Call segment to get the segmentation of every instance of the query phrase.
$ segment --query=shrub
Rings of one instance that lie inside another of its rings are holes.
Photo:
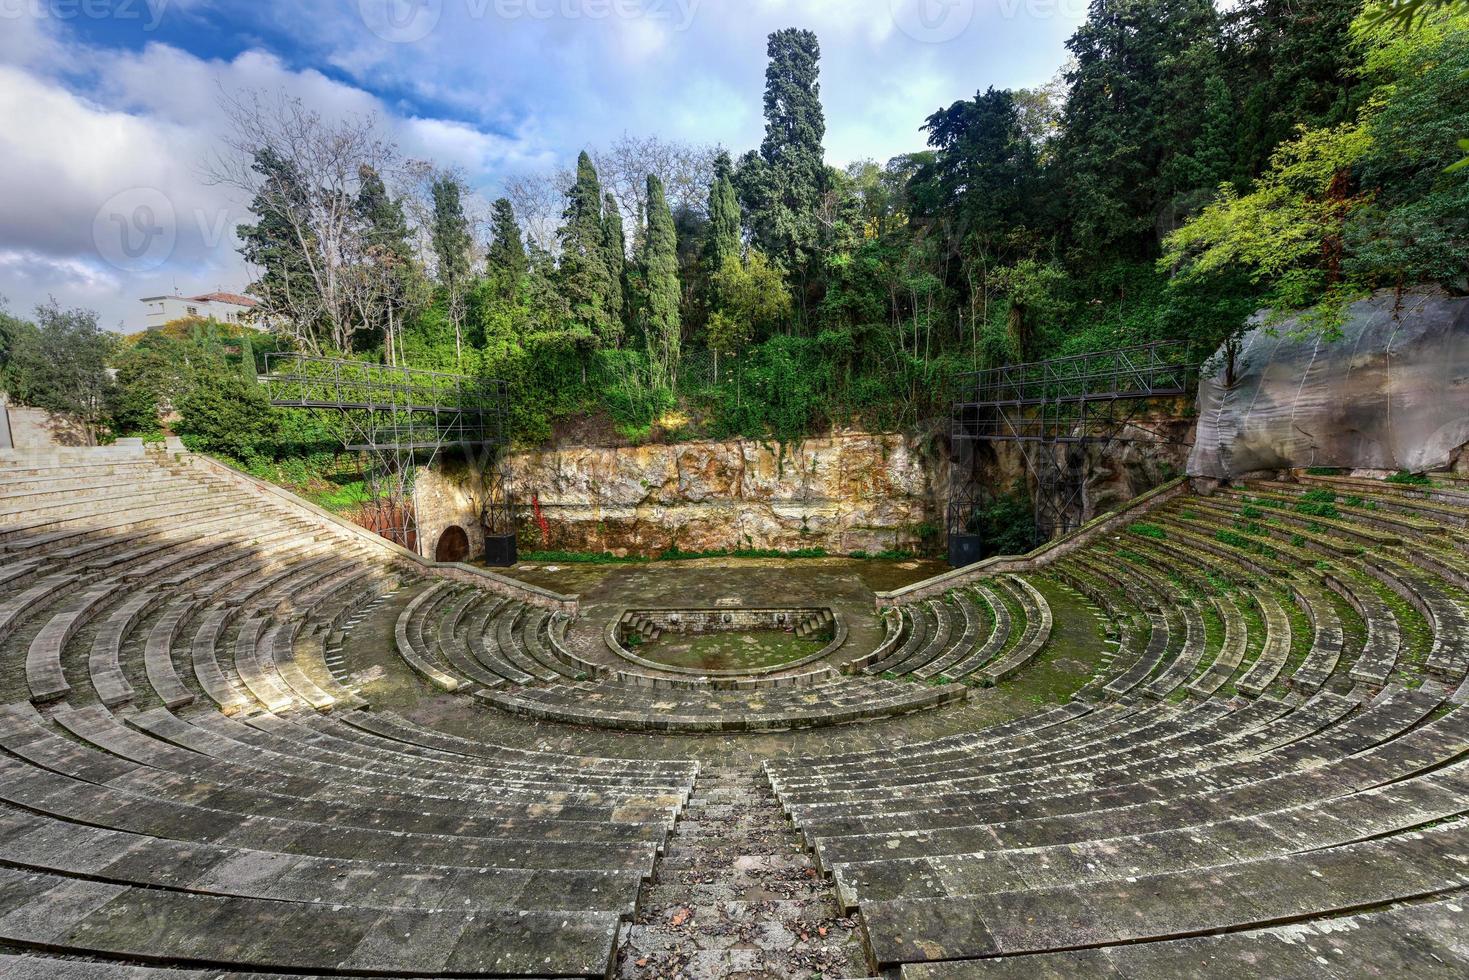
[[[259,386],[248,386],[236,375],[222,375],[211,382],[198,385],[183,398],[178,406],[181,416],[176,428],[190,449],[207,453],[224,455],[248,462],[266,455],[279,432],[278,418]]]
[[[1163,528],[1155,524],[1140,522],[1130,525],[1129,531],[1140,536],[1146,537],[1159,540],[1167,540],[1167,533]]]
[[[1296,504],[1294,508],[1296,512],[1307,516],[1325,518],[1336,518],[1341,515],[1333,503],[1324,503],[1303,501]]]

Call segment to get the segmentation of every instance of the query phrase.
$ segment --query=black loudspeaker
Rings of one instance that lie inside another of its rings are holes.
[[[510,567],[518,563],[517,537],[513,534],[491,535],[487,534],[485,540],[485,561],[491,567]]]
[[[955,534],[951,533],[948,537],[948,560],[951,567],[960,568],[977,562],[982,559],[982,536],[975,534]]]

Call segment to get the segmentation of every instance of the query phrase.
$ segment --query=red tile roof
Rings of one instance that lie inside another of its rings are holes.
[[[190,300],[200,302],[216,302],[227,303],[248,308],[252,308],[258,305],[258,301],[251,297],[239,294],[224,292],[213,292],[187,298]]]

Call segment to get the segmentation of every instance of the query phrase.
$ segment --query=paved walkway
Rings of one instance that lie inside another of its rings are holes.
[[[784,818],[763,772],[756,769],[705,769],[656,866],[654,881],[618,955],[618,976],[626,978],[687,978],[691,980],[866,976],[860,921],[842,916],[827,879],[817,871]]]

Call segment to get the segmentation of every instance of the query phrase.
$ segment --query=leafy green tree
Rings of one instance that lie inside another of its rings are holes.
[[[736,354],[743,352],[753,338],[771,336],[788,322],[792,312],[791,295],[781,271],[760,252],[753,249],[743,261],[736,256],[711,277],[714,290],[721,300],[721,306],[709,319],[709,336],[711,347],[719,353]]]
[[[279,431],[279,418],[259,385],[248,385],[237,373],[223,373],[202,384],[195,385],[179,402],[180,419],[176,427],[187,446],[199,452],[221,455],[248,462],[270,456]]]
[[[34,343],[21,348],[33,361],[23,368],[28,385],[23,397],[26,404],[73,416],[93,432],[106,418],[115,389],[106,367],[116,341],[116,336],[100,329],[96,312],[80,308],[63,309],[53,300],[36,308]]]
[[[825,118],[820,99],[819,71],[820,47],[814,32],[787,28],[769,35],[767,50],[769,61],[764,99],[765,135],[759,151],[744,155],[735,177],[739,200],[757,245],[796,277],[802,304],[818,232],[817,214],[827,187],[827,171],[824,161]]]
[[[1066,271],[1057,264],[1024,259],[1011,266],[1003,268],[997,277],[997,283],[1005,298],[1005,321],[1008,347],[1018,361],[1028,361],[1038,357],[1037,337],[1055,324],[1069,307],[1064,298],[1064,288],[1068,278]]]
[[[597,174],[589,155],[582,151],[578,160],[575,181],[569,189],[562,224],[558,232],[560,251],[559,285],[570,307],[572,316],[589,335],[605,346],[615,346],[621,335],[621,323],[614,319],[610,306],[613,278],[606,261],[606,234],[602,222],[603,196]]]
[[[1001,245],[1029,221],[1035,210],[1039,180],[1036,149],[1023,128],[1019,106],[1012,92],[991,88],[971,100],[962,100],[930,116],[923,127],[935,152],[913,177],[925,208],[919,215],[925,222],[943,224],[952,243],[968,243],[992,254],[1003,250]]]
[[[1345,303],[1361,292],[1362,283],[1344,277],[1342,261],[1346,224],[1365,201],[1350,188],[1350,173],[1370,147],[1370,134],[1358,123],[1307,132],[1276,150],[1271,169],[1243,196],[1228,188],[1195,219],[1168,237],[1161,263],[1175,270],[1185,282],[1216,275],[1244,272],[1251,282],[1263,288],[1267,302],[1280,314],[1314,305],[1317,314],[1308,320],[1328,334],[1338,327]]]
[[[355,209],[357,218],[363,225],[361,262],[356,271],[359,277],[359,312],[367,331],[380,333],[389,363],[396,363],[401,351],[401,326],[418,296],[419,271],[414,261],[409,230],[401,202],[391,198],[382,179],[373,168],[364,164],[359,171],[359,191]]]
[[[380,175],[371,166],[363,165],[359,172],[360,183],[356,206],[357,217],[365,224],[364,242],[370,251],[387,255],[406,263],[411,256],[410,233],[401,202],[392,199]]]
[[[267,147],[256,152],[250,169],[261,176],[261,186],[248,208],[256,218],[255,224],[241,224],[237,229],[241,255],[249,266],[260,271],[246,291],[260,303],[255,312],[268,322],[289,322],[298,337],[310,341],[329,332],[328,318],[315,285],[315,275],[308,252],[317,235],[309,220],[308,191],[297,168]]]
[[[681,292],[678,277],[678,246],[673,218],[664,194],[662,182],[655,174],[647,177],[648,217],[647,244],[643,259],[643,277],[646,293],[643,310],[646,339],[650,356],[669,378],[675,373],[679,358],[681,333],[680,306]]]
[[[1227,15],[1234,86],[1242,102],[1233,139],[1238,165],[1233,178],[1240,186],[1268,167],[1276,147],[1293,138],[1298,126],[1331,127],[1351,120],[1362,98],[1358,69],[1360,59],[1351,40],[1351,25],[1362,5],[1361,0],[1315,0],[1306,7],[1293,0],[1239,0]]]
[[[29,372],[37,362],[37,355],[32,352],[39,340],[34,324],[15,317],[6,310],[0,309],[0,389],[18,401],[23,401],[29,389]]]
[[[269,339],[240,326],[206,319],[186,318],[123,339],[115,348],[110,360],[115,370],[118,390],[112,409],[112,429],[121,436],[160,432],[164,422],[196,387],[213,383],[222,376],[233,375],[250,387],[257,386],[256,341],[269,350]]]
[[[1455,136],[1463,132],[1469,119],[1469,3],[1462,3],[1458,12],[1430,12],[1411,18],[1409,31],[1400,30],[1400,20],[1367,14],[1358,24],[1357,37],[1368,53],[1364,73],[1375,86],[1372,103],[1364,116],[1369,147],[1357,168],[1357,177],[1372,197],[1348,228],[1347,269],[1377,286],[1399,286],[1425,281],[1460,290],[1469,282],[1469,173],[1455,169]]]

